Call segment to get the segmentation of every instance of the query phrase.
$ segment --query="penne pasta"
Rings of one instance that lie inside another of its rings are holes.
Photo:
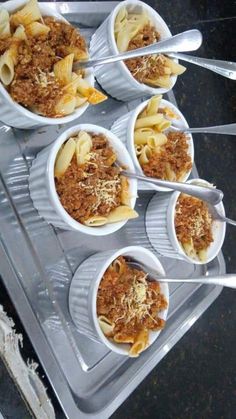
[[[107,99],[107,96],[106,96],[102,93],[96,89],[90,86],[87,82],[87,81],[81,78],[80,78],[78,83],[78,87],[77,88],[78,92],[87,98],[89,103],[93,104],[97,104]]]
[[[24,26],[23,25],[19,25],[16,29],[13,35],[13,38],[15,38],[19,40],[26,40],[27,38]]]
[[[135,129],[134,134],[134,140],[135,144],[140,145],[140,144],[145,145],[147,142],[147,138],[150,136],[155,135],[155,131],[150,127],[144,127],[146,128]]]
[[[64,175],[64,174],[68,168],[75,153],[76,145],[74,139],[70,138],[65,144],[63,148],[62,148],[58,157],[56,161],[54,172],[55,177],[58,178]]]
[[[107,218],[103,216],[93,216],[84,221],[84,224],[89,227],[98,227],[107,224]]]
[[[165,131],[166,130],[171,126],[171,122],[163,118],[163,119],[157,126],[156,124],[154,128],[159,132]]]
[[[118,13],[116,17],[114,28],[114,30],[115,34],[116,34],[122,30],[126,26],[127,22],[128,13],[126,8],[124,6]]]
[[[161,330],[165,325],[165,320],[162,319],[163,312],[168,306],[165,296],[161,293],[159,282],[148,280],[148,272],[132,267],[129,263],[130,257],[120,256],[112,262],[103,275],[98,288],[96,306],[98,320],[104,317],[104,323],[108,323],[108,329],[109,337],[106,333],[106,325],[104,335],[117,344],[126,344],[122,347],[126,349],[129,356],[136,357],[149,346],[149,333],[154,330]],[[158,316],[162,311],[162,317]]]
[[[138,156],[140,155],[144,146],[143,144],[135,144],[135,149],[137,157]]]
[[[171,181],[176,181],[177,179],[176,180],[176,175],[172,168],[171,167],[170,163],[167,162],[166,165],[166,178]]]
[[[42,19],[41,13],[38,4],[37,0],[30,0],[22,9],[11,15],[10,20],[12,25],[16,26],[16,27],[21,24],[25,26],[29,25],[31,23]]]
[[[143,329],[137,336],[133,344],[130,349],[129,354],[129,355],[133,357],[137,357],[141,352],[143,352],[148,345],[148,331],[145,329]]]
[[[140,165],[143,165],[148,163],[152,154],[152,152],[149,146],[147,145],[146,144],[143,148],[139,157],[139,161]]]
[[[153,125],[158,125],[163,119],[163,115],[161,114],[155,114],[157,115],[147,116],[143,118],[137,119],[135,125],[135,129],[141,128],[155,126]]]
[[[116,208],[109,213],[107,217],[107,223],[111,223],[118,222],[125,220],[136,218],[138,217],[138,213],[133,209],[127,206],[123,205]]]
[[[2,83],[6,86],[10,85],[14,77],[14,66],[15,54],[13,50],[9,49],[0,57],[0,79]]]
[[[128,343],[133,344],[134,340],[134,336],[130,335],[128,335],[128,336],[121,332],[120,333],[116,333],[113,338],[114,342],[119,343]]]
[[[121,204],[125,205],[130,206],[130,201],[129,184],[128,180],[125,176],[121,176]]]
[[[72,69],[74,57],[74,54],[69,54],[71,55],[68,55],[64,58],[57,62],[54,66],[54,72],[55,76],[62,86],[65,86],[72,82]]]
[[[167,138],[164,134],[160,133],[161,134],[156,134],[148,137],[147,140],[147,146],[152,149],[154,149],[163,145],[167,143]]]
[[[26,26],[26,33],[31,36],[34,37],[43,36],[41,35],[46,35],[49,33],[50,29],[49,27],[39,22],[32,22],[32,23]]]
[[[98,318],[99,325],[101,329],[105,336],[109,337],[110,336],[113,334],[114,326],[106,317],[101,315]]]
[[[76,152],[77,164],[80,165],[86,162],[86,156],[90,151],[92,147],[92,141],[91,137],[88,133],[84,131],[80,131],[76,144]]]
[[[3,8],[0,8],[0,38],[3,38],[8,36],[11,35],[10,26],[9,18],[9,14],[7,10]]]
[[[87,98],[85,97],[83,97],[77,94],[75,97],[76,102],[75,107],[76,108],[77,108],[83,105],[87,102]]]
[[[113,261],[111,267],[112,265],[113,270],[119,274],[120,276],[124,271],[124,266],[119,259],[115,259],[117,260]]]
[[[165,56],[166,63],[170,69],[172,74],[179,75],[183,74],[186,70],[186,67],[185,67],[166,57]]]
[[[171,87],[171,81],[170,76],[166,75],[164,76],[160,76],[156,79],[145,78],[145,80],[144,80],[146,84],[156,87],[169,88]]]
[[[63,116],[71,114],[75,110],[76,104],[76,97],[68,93],[65,93],[55,106],[55,112],[57,116]]]
[[[76,61],[83,60],[87,60],[89,57],[88,51],[87,50],[85,51],[80,48],[77,47],[73,45],[68,45],[70,46],[64,46],[63,51],[64,49],[64,53],[68,55],[73,54],[74,56],[74,60]]]
[[[162,95],[155,95],[157,96],[153,96],[149,101],[146,108],[146,116],[150,116],[155,115],[158,113],[158,109],[162,98]]]

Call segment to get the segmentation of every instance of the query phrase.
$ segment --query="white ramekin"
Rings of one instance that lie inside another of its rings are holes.
[[[123,61],[121,61],[104,66],[95,67],[94,73],[98,81],[107,93],[120,100],[127,101],[144,96],[164,93],[172,89],[177,79],[176,75],[171,77],[171,84],[170,88],[154,88],[139,82],[133,77]],[[119,3],[108,17],[96,31],[92,37],[90,45],[90,53],[92,58],[99,58],[119,53],[115,39],[114,30],[114,25],[116,17],[121,8],[126,6],[137,11],[144,10],[148,13],[153,24],[160,34],[162,40],[171,37],[172,35],[168,27],[162,18],[154,9],[143,2],[136,0],[127,0]]]
[[[96,312],[96,307],[97,293],[100,282],[106,270],[115,259],[120,256],[127,256],[132,257],[136,260],[146,265],[160,273],[161,276],[166,274],[160,262],[154,254],[145,248],[138,246],[130,246],[117,250],[111,250],[95,254],[84,261],[78,268],[72,280],[69,292],[69,308],[73,321],[80,332],[95,340],[105,344],[110,350],[119,354],[129,356],[130,345],[126,344],[119,344],[112,341],[105,337],[99,325]],[[167,283],[160,283],[160,288],[166,299],[169,306],[169,291]],[[156,339],[161,331],[149,332],[149,347]],[[162,319],[166,320],[168,311],[168,307],[159,314]]]
[[[38,153],[32,164],[30,171],[29,182],[30,194],[35,207],[43,218],[49,223],[66,230],[72,230],[94,236],[102,236],[113,233],[121,228],[126,224],[127,220],[98,227],[89,227],[78,222],[71,217],[65,210],[60,202],[56,189],[54,179],[54,167],[57,154],[62,144],[72,136],[76,134],[81,130],[98,134],[104,134],[107,138],[112,147],[116,153],[120,163],[125,165],[129,170],[133,171],[134,167],[128,152],[120,140],[112,133],[106,129],[92,124],[81,124],[67,129],[64,133],[60,135],[56,141]],[[136,179],[129,179],[131,202],[131,207],[134,208],[137,195],[137,183]]]
[[[210,245],[207,252],[207,260],[205,261],[196,260],[188,256],[187,256],[177,238],[174,222],[175,216],[175,207],[180,194],[178,191],[171,194],[157,194],[153,196],[147,208],[146,217],[146,230],[149,240],[156,251],[163,256],[184,260],[187,262],[197,264],[199,265],[208,263],[216,257],[220,251],[225,237],[226,223],[218,220],[213,220],[213,236],[214,240]],[[193,179],[187,182],[204,186],[213,186],[208,182],[201,179]],[[222,202],[215,206],[223,216],[225,215],[224,204]]]
[[[130,153],[132,159],[134,163],[137,173],[144,175],[143,171],[136,155],[134,143],[134,129],[136,121],[138,116],[146,107],[149,101],[148,99],[147,101],[143,102],[130,112],[121,117],[112,124],[111,130],[114,134],[118,136],[121,140],[127,147]],[[173,112],[179,116],[179,119],[174,120],[174,125],[177,127],[181,127],[188,128],[189,126],[185,118],[178,108],[170,102],[166,100],[162,99],[160,103],[160,107],[166,107],[170,108]],[[150,184],[139,182],[140,189],[153,189],[159,191],[165,192],[169,192],[171,190],[168,188],[160,187],[153,184]],[[194,160],[194,148],[193,139],[191,134],[187,134],[189,147],[188,152],[191,157],[192,164]],[[191,171],[190,169],[185,175],[181,181],[184,182],[189,178]],[[146,187],[141,187],[141,183],[146,185]],[[171,126],[169,130],[171,132]]]
[[[36,128],[42,126],[64,124],[72,121],[78,118],[85,112],[89,105],[87,103],[75,110],[72,114],[59,118],[47,118],[32,112],[15,102],[2,84],[0,82],[0,121],[12,127],[26,129]],[[3,3],[5,4],[1,5],[11,13],[23,7],[29,0],[14,0]],[[59,20],[67,22],[60,14],[56,12],[49,6],[43,3],[39,3],[40,10],[43,16],[52,16]],[[91,86],[94,86],[94,77],[92,72],[89,69],[85,78]]]

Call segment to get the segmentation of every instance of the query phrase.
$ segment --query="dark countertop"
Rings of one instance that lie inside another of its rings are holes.
[[[235,355],[236,341],[236,327],[235,292],[227,288],[162,361],[113,415],[113,419],[147,418],[168,419],[232,419],[236,417],[236,359]],[[236,2],[232,0],[172,0],[160,1],[148,1],[160,14],[170,26],[171,31],[175,33],[194,27],[202,31],[204,38],[204,44],[197,54],[210,58],[222,59],[235,61],[236,39]],[[188,71],[180,77],[174,89],[179,107],[186,117],[190,126],[203,126],[236,122],[236,83],[193,65],[188,65]],[[229,217],[236,219],[236,137],[210,135],[194,135],[195,149],[195,160],[201,177],[213,182],[224,191],[226,212]],[[20,399],[16,389],[9,378],[4,367],[0,365],[0,409],[6,418],[26,419],[30,417]],[[223,249],[228,272],[236,272],[236,228],[228,226],[226,238]],[[2,286],[0,284],[0,303],[16,321],[18,331],[22,331],[22,327]],[[24,341],[24,356],[36,358],[26,335]],[[48,383],[44,379],[55,404],[56,417],[60,419],[64,417]],[[43,374],[40,367],[39,372]]]

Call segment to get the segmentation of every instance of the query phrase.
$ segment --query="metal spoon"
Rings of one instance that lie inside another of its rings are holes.
[[[170,128],[174,130],[172,131],[179,131],[187,133],[212,133],[219,134],[232,135],[236,135],[236,123],[232,123],[234,124],[229,124],[216,126],[208,127],[190,128],[182,127],[178,126],[178,127],[172,124]]]
[[[190,278],[186,279],[178,278],[170,278],[161,276],[160,274],[152,269],[148,266],[142,263],[134,261],[128,261],[127,262],[130,267],[141,270],[147,273],[151,278],[155,279],[159,282],[176,283],[191,283],[211,285],[219,285],[231,288],[236,289],[236,274],[230,274],[211,276],[201,276],[197,278]]]
[[[173,190],[179,191],[198,198],[207,202],[212,205],[215,205],[222,201],[224,195],[222,191],[215,188],[211,188],[180,182],[175,182],[158,179],[153,178],[142,175],[135,173],[128,172],[122,169],[116,161],[115,165],[120,168],[121,174],[127,177],[134,178],[145,182],[154,184],[161,187],[169,188]]]
[[[196,29],[186,31],[164,40],[145,47],[129,51],[123,53],[97,59],[85,61],[80,61],[73,64],[73,70],[78,70],[79,68],[83,68],[94,67],[100,65],[108,64],[119,61],[137,57],[142,56],[159,53],[173,52],[182,51],[192,51],[196,50],[201,46],[202,42],[202,35],[200,31]]]
[[[220,213],[216,207],[208,203],[208,207],[214,220],[218,220],[226,223],[229,224],[236,226],[236,221],[233,220],[224,216]]]
[[[236,62],[227,61],[211,59],[206,59],[201,57],[197,57],[179,53],[177,52],[172,53],[167,52],[170,57],[179,59],[196,65],[210,70],[227,78],[234,80],[236,80]]]

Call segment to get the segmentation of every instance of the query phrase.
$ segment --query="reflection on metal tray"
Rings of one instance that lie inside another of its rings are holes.
[[[152,195],[152,192],[141,192],[138,202],[139,220],[132,220],[119,232],[98,241],[78,233],[54,229],[39,217],[29,196],[28,183],[29,167],[34,156],[40,149],[54,140],[66,128],[62,126],[42,128],[35,131],[19,131],[1,125],[0,145],[1,149],[0,160],[0,273],[30,338],[68,419],[85,418],[90,414],[94,418],[107,418],[115,410],[183,335],[221,292],[221,288],[214,286],[178,285],[170,286],[170,307],[167,326],[155,343],[137,359],[130,359],[110,353],[102,344],[95,343],[77,332],[68,312],[68,289],[73,273],[81,261],[92,253],[109,248],[118,248],[134,243],[133,231],[138,231],[135,244],[144,244],[151,249],[146,235],[144,221],[145,208]],[[83,27],[82,33],[88,38],[113,8],[116,3],[108,2],[99,2],[99,9],[92,3],[55,3],[51,5],[73,22]],[[125,104],[110,98],[107,102],[89,109],[81,119],[80,122],[92,122],[109,128],[114,120],[135,106],[137,102]],[[186,277],[222,273],[226,270],[222,254],[207,266],[200,267],[171,259],[160,258],[168,274]],[[169,100],[174,100],[173,94],[168,94]],[[87,26],[82,25],[85,21]]]

